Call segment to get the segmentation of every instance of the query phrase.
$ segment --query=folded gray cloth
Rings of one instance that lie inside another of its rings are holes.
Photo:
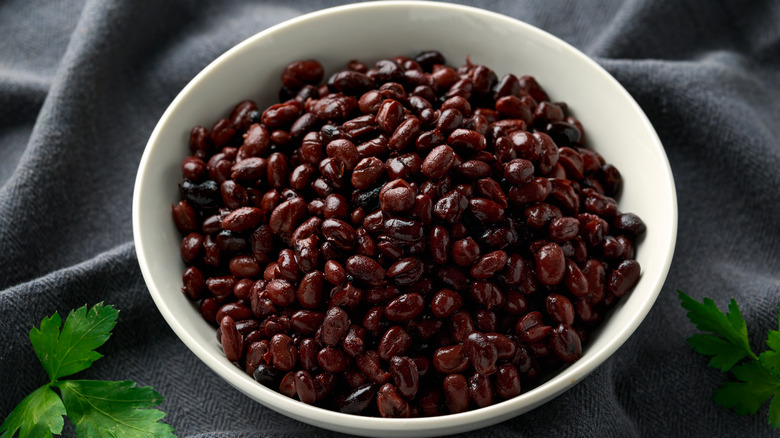
[[[217,377],[180,342],[154,307],[138,268],[132,241],[131,204],[134,179],[143,148],[158,118],[184,85],[219,54],[251,35],[288,18],[344,2],[334,1],[76,1],[38,2],[7,0],[0,5],[0,345],[0,417],[5,418],[22,398],[47,380],[28,341],[29,329],[47,315],[102,301],[122,310],[113,338],[100,350],[106,357],[78,376],[85,378],[133,381],[156,388],[166,399],[160,407],[179,436],[334,436],[338,435],[284,417],[250,400]],[[732,296],[740,303],[754,350],[763,351],[766,332],[777,328],[780,254],[780,127],[780,2],[731,0],[527,1],[510,2],[462,1],[526,21],[560,37],[590,55],[613,74],[637,100],[655,126],[667,150],[676,181],[679,200],[679,238],[671,272],[655,306],[634,335],[607,362],[571,390],[534,411],[475,433],[494,437],[715,436],[771,436],[766,405],[754,416],[742,417],[717,406],[711,398],[725,377],[692,350],[685,341],[695,330],[686,317],[674,289],[681,289],[698,299],[709,295],[723,308]],[[63,435],[73,436],[73,426],[66,426]]]

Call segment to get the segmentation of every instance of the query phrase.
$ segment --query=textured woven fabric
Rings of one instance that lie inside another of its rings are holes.
[[[0,4],[0,341],[0,417],[4,418],[25,395],[46,381],[28,339],[29,329],[47,315],[104,300],[122,310],[113,338],[100,350],[106,356],[79,377],[116,380],[127,379],[155,387],[167,400],[159,407],[169,414],[165,419],[182,437],[329,436],[339,435],[291,420],[250,400],[216,376],[179,341],[155,308],[142,279],[132,243],[131,203],[134,178],[146,141],[165,108],[188,81],[224,51],[258,31],[300,14],[343,3],[339,1],[55,1],[6,0]],[[475,434],[494,437],[771,436],[765,404],[756,416],[742,417],[716,406],[711,398],[724,377],[688,346],[685,340],[693,332],[674,290],[679,288],[698,298],[710,296],[723,307],[732,296],[740,303],[754,349],[761,350],[767,330],[777,329],[777,305],[780,294],[780,141],[780,2],[657,0],[599,1],[459,1],[506,14],[555,34],[596,59],[626,87],[650,118],[666,148],[677,185],[679,201],[679,238],[672,268],[657,303],[634,335],[606,362],[576,387],[536,410]],[[64,436],[73,436],[73,426],[66,426]]]

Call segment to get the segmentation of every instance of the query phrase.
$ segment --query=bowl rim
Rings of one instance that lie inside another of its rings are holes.
[[[482,427],[502,421],[533,409],[569,389],[592,372],[618,349],[635,331],[648,314],[660,293],[671,265],[677,238],[677,197],[671,168],[659,137],[648,118],[636,101],[613,76],[591,58],[560,38],[518,19],[480,8],[443,2],[424,2],[405,0],[393,0],[377,2],[357,3],[332,7],[304,14],[279,23],[249,37],[223,53],[191,79],[168,106],[153,130],[143,152],[134,187],[132,207],[133,232],[137,258],[147,287],[158,309],[177,336],[193,353],[219,376],[243,393],[267,407],[299,420],[325,428],[351,433],[383,430],[387,432],[439,432],[449,430],[464,431],[463,427],[472,424]],[[311,20],[326,19],[329,15],[355,11],[404,7],[438,9],[465,14],[474,14],[520,28],[537,38],[548,40],[597,71],[620,93],[641,119],[665,169],[666,181],[659,182],[671,194],[668,220],[670,232],[664,262],[652,280],[652,289],[630,320],[599,350],[587,355],[554,375],[544,383],[514,398],[484,408],[436,417],[392,419],[345,414],[305,404],[258,384],[248,387],[241,385],[250,376],[224,358],[217,358],[181,326],[175,311],[169,307],[150,272],[146,254],[148,250],[143,239],[144,231],[141,227],[141,198],[146,189],[144,182],[158,137],[184,97],[222,63],[239,53],[259,39],[267,38],[282,29]],[[486,422],[485,417],[496,420]]]

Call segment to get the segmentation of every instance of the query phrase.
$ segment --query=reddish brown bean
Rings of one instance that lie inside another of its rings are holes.
[[[296,255],[294,251],[288,248],[286,248],[279,252],[279,256],[277,262],[278,271],[281,278],[286,280],[291,283],[296,283],[298,278],[299,269],[300,269]]]
[[[461,112],[454,108],[446,108],[442,109],[436,123],[436,129],[443,134],[448,134],[452,131],[460,127],[463,120],[463,116]]]
[[[451,190],[439,199],[434,206],[434,214],[439,218],[450,223],[455,223],[459,221],[462,214],[469,206],[469,200],[460,190]]]
[[[503,269],[507,263],[508,257],[507,253],[502,250],[498,250],[486,254],[481,257],[471,266],[470,273],[471,276],[476,279],[486,279],[492,277],[497,272]]]
[[[508,199],[506,195],[498,182],[491,178],[482,178],[477,181],[477,191],[480,195],[497,203],[500,208],[506,209],[508,205]]]
[[[184,272],[182,276],[182,284],[183,282],[182,290],[188,298],[194,301],[201,299],[206,291],[207,291],[206,280],[201,270],[193,266],[189,266]]]
[[[375,259],[361,255],[356,255],[347,259],[346,266],[346,271],[355,278],[365,283],[370,286],[379,286],[384,280],[386,276],[386,271]]]
[[[442,319],[451,316],[463,306],[464,302],[462,296],[453,290],[444,288],[446,289],[441,289],[435,294],[431,300],[431,310],[436,317]]]
[[[222,219],[222,228],[226,230],[240,232],[256,227],[262,219],[262,214],[259,208],[252,207],[242,207],[232,211]]]
[[[286,334],[279,333],[272,336],[270,342],[269,350],[272,360],[272,365],[277,369],[284,372],[288,372],[292,370],[296,364],[298,356],[297,351],[292,339]]]
[[[328,81],[328,85],[337,91],[347,94],[357,95],[363,93],[376,87],[376,82],[370,77],[358,71],[345,70],[336,73],[331,76]]]
[[[517,96],[513,95],[507,95],[497,99],[495,106],[496,109],[502,117],[510,119],[521,119],[525,121],[530,121],[532,117],[532,110],[528,104],[524,100]]]
[[[270,216],[268,226],[274,234],[291,234],[304,219],[307,212],[307,207],[305,202],[302,198],[296,197],[284,201],[274,208]]]
[[[237,255],[230,260],[229,265],[229,270],[231,274],[239,278],[257,277],[262,271],[260,264],[256,261],[254,257],[250,255]]]
[[[559,324],[550,332],[549,341],[550,347],[553,353],[562,361],[566,363],[572,363],[581,357],[582,353],[581,339],[574,329],[569,324]]]
[[[470,288],[471,297],[479,304],[483,307],[489,310],[491,309],[503,307],[504,303],[504,298],[502,293],[498,287],[491,282],[480,280],[472,282]]]
[[[389,371],[392,376],[393,382],[399,393],[405,398],[409,400],[413,399],[417,393],[419,388],[419,377],[417,365],[415,361],[406,356],[393,356],[390,361]]]
[[[398,218],[389,218],[384,223],[384,231],[387,236],[398,241],[407,242],[416,242],[421,240],[424,236],[424,229],[421,222],[417,221]]]
[[[223,299],[229,296],[232,292],[237,280],[234,275],[225,275],[227,276],[215,277],[211,277],[206,280],[206,286],[211,293],[218,299]]]
[[[225,314],[220,321],[220,328],[222,333],[221,340],[222,348],[227,359],[232,362],[236,362],[240,360],[243,354],[244,344],[244,339],[237,329],[235,322],[231,316]]]
[[[371,157],[362,158],[355,167],[351,175],[351,182],[354,188],[361,190],[365,190],[375,185],[377,181],[381,178],[384,172],[384,163],[376,157],[371,156]]]
[[[549,233],[550,239],[558,243],[562,243],[576,237],[579,230],[579,222],[575,217],[558,217],[551,220],[549,224]]]
[[[567,290],[572,293],[575,297],[583,297],[587,295],[589,291],[588,279],[576,263],[570,259],[567,259],[566,264],[566,271],[563,282]]]
[[[408,350],[412,343],[412,337],[400,326],[392,326],[385,332],[380,341],[377,352],[380,358],[384,360],[390,360],[393,356],[402,355]]]
[[[248,157],[234,164],[230,170],[230,177],[235,180],[244,181],[248,183],[263,178],[267,176],[268,163],[266,159],[261,157]]]
[[[584,178],[584,166],[582,157],[577,151],[567,146],[559,147],[559,161],[566,171],[568,178],[572,180],[579,180]]]
[[[206,156],[211,146],[208,129],[203,126],[196,125],[190,130],[189,144],[190,150],[197,156],[202,158]]]
[[[343,373],[347,368],[347,359],[345,353],[339,348],[327,346],[320,350],[317,355],[317,360],[320,367],[325,371],[331,373]]]
[[[499,360],[511,360],[515,357],[517,350],[517,346],[513,340],[503,334],[494,332],[488,332],[484,334],[490,342],[495,346],[497,351]]]
[[[532,162],[528,160],[520,158],[517,158],[504,164],[503,171],[504,178],[511,184],[516,185],[520,185],[530,182],[534,175],[534,166]]]
[[[612,228],[616,231],[631,236],[637,236],[643,234],[646,230],[646,225],[635,213],[622,213],[616,215],[614,219]]]
[[[292,285],[287,280],[276,278],[269,281],[265,289],[268,297],[274,304],[281,307],[285,307],[293,303],[296,297],[296,292]]]
[[[454,262],[460,266],[469,266],[476,261],[480,254],[479,245],[470,237],[459,240],[453,243],[452,248],[452,258]]]
[[[358,106],[358,102],[356,98],[352,96],[345,95],[341,93],[336,93],[324,97],[318,100],[313,104],[312,111],[321,121],[341,121],[347,118]]]
[[[174,222],[178,230],[182,233],[187,233],[197,231],[199,227],[195,211],[193,207],[185,200],[181,200],[176,204],[172,206],[172,214]]]
[[[333,307],[329,309],[322,322],[321,329],[321,333],[322,341],[327,345],[334,346],[340,343],[348,331],[350,324],[349,314],[339,307]]]
[[[287,373],[282,378],[278,389],[281,394],[291,398],[295,397],[297,394],[295,387],[295,372],[291,371]]]
[[[489,375],[495,373],[496,369],[496,365],[498,358],[498,351],[496,347],[485,334],[475,331],[467,336],[463,342],[464,349],[472,365],[477,372],[482,374]]]
[[[344,164],[344,168],[348,171],[351,171],[357,164],[360,159],[358,151],[354,144],[350,141],[346,139],[336,139],[327,144],[326,148],[326,152],[329,157],[335,158]]]
[[[597,310],[595,310],[586,297],[575,300],[574,305],[577,317],[584,322],[589,323],[599,322],[601,316]]]
[[[419,194],[415,196],[413,206],[409,212],[412,217],[419,220],[425,227],[429,227],[431,225],[433,218],[433,201],[427,194]]]
[[[541,202],[530,205],[526,208],[523,213],[526,219],[526,224],[532,228],[537,229],[541,229],[549,226],[553,220],[563,217],[559,208],[551,204],[545,202]]]
[[[368,350],[365,354],[360,355],[355,358],[355,363],[359,370],[372,382],[376,384],[383,384],[389,381],[392,377],[390,373],[381,369],[380,359],[378,353],[372,350]]]
[[[544,201],[551,192],[552,188],[551,184],[547,178],[543,177],[536,177],[529,182],[519,186],[512,186],[507,193],[509,202],[518,206],[523,206],[528,203]]]
[[[472,316],[468,311],[461,310],[450,316],[450,332],[452,339],[458,342],[463,342],[467,336],[475,330],[475,325]]]
[[[541,284],[550,286],[557,285],[562,281],[565,274],[566,260],[561,247],[554,242],[550,242],[541,247],[534,255],[536,266],[537,278]]]
[[[376,395],[377,405],[377,409],[382,417],[387,418],[406,418],[410,416],[410,408],[408,402],[402,398],[396,386],[390,383],[386,383],[380,387]]]
[[[429,240],[429,248],[434,262],[441,265],[447,263],[449,257],[450,247],[450,236],[448,231],[443,226],[437,225],[431,229]]]
[[[425,300],[420,294],[414,293],[410,293],[408,294],[403,294],[389,302],[385,308],[385,315],[389,320],[397,322],[404,322],[412,320],[424,310]]]
[[[351,324],[342,342],[342,348],[350,357],[357,357],[365,352],[366,344],[366,329],[356,324]]]
[[[491,310],[485,309],[478,309],[475,315],[475,322],[477,330],[484,332],[491,332],[497,330],[498,324],[498,320],[495,312]]]
[[[379,106],[376,116],[376,121],[380,128],[388,134],[392,134],[401,122],[403,118],[403,105],[394,99],[385,99]]]
[[[324,269],[324,278],[330,283],[334,285],[339,285],[347,281],[347,276],[345,268],[337,261],[333,260],[329,260],[325,262]]]
[[[481,222],[490,224],[500,222],[504,217],[504,210],[497,202],[484,198],[475,197],[469,200],[469,210],[472,215]]]
[[[303,85],[310,84],[316,85],[322,79],[324,72],[323,66],[316,60],[308,60],[296,61],[286,66],[282,75],[282,83],[284,87],[297,90],[303,87]]]
[[[543,317],[541,313],[537,311],[532,311],[520,318],[517,323],[515,330],[520,340],[527,342],[539,342],[548,336],[552,328],[549,326],[543,323]]]
[[[527,300],[523,294],[514,290],[510,290],[504,293],[505,305],[504,309],[508,314],[513,315],[520,315],[525,313],[528,308]]]
[[[191,232],[182,239],[180,246],[180,253],[183,261],[188,264],[191,264],[197,260],[203,251],[204,237],[202,234],[195,232]]]
[[[218,310],[219,306],[219,302],[216,298],[212,297],[207,297],[202,300],[199,306],[199,310],[203,319],[211,324],[219,324],[219,321],[216,321],[216,314]]]
[[[557,322],[569,325],[573,325],[575,313],[574,307],[570,300],[566,296],[556,293],[551,293],[546,297],[545,302],[547,313]]]
[[[480,373],[476,373],[469,378],[468,381],[469,395],[476,406],[480,408],[489,406],[493,404],[493,394],[494,392],[493,385],[490,378],[486,375]]]
[[[522,389],[520,376],[516,367],[510,363],[499,365],[495,377],[495,389],[498,396],[505,400],[515,397],[521,393]]]
[[[444,346],[439,348],[433,353],[432,364],[437,371],[444,374],[460,373],[468,369],[470,362],[462,344],[456,344],[454,345]]]
[[[410,145],[415,143],[421,129],[421,122],[417,117],[411,116],[400,123],[393,132],[388,142],[388,149],[395,151],[401,151],[405,149]]]
[[[462,374],[450,374],[444,378],[442,386],[446,405],[450,412],[454,414],[466,411],[469,406],[470,399],[467,380]]]
[[[635,260],[623,260],[616,268],[611,271],[607,285],[610,292],[619,297],[624,295],[635,286],[639,279],[640,273],[640,264]]]
[[[485,136],[476,131],[460,128],[450,133],[446,142],[455,149],[471,152],[478,152],[484,150],[487,144],[486,141]]]
[[[365,114],[376,114],[383,100],[383,96],[381,94],[378,90],[371,90],[364,93],[360,98],[358,103],[361,111]]]
[[[309,309],[315,309],[322,305],[323,299],[323,285],[324,275],[319,271],[312,271],[303,276],[299,284],[296,295],[298,303],[303,307]]]
[[[314,380],[308,372],[304,370],[300,370],[295,373],[295,390],[299,400],[307,404],[313,404],[316,400],[316,392]]]
[[[392,264],[387,271],[387,277],[392,281],[399,286],[411,286],[419,281],[424,271],[424,266],[422,261],[415,257],[405,257]]]
[[[231,122],[226,118],[219,118],[212,127],[209,136],[210,141],[216,148],[220,149],[226,145],[233,137],[235,135],[236,131]]]
[[[595,259],[589,259],[585,264],[582,271],[587,280],[588,286],[588,298],[591,304],[596,304],[602,301],[604,298],[606,290],[606,269],[602,263]]]
[[[299,333],[305,336],[313,336],[322,324],[325,316],[322,312],[307,310],[299,310],[292,314],[291,318],[291,327]]]
[[[317,362],[317,353],[319,352],[319,348],[314,338],[306,338],[300,341],[298,348],[298,359],[301,366],[305,371],[312,372],[316,371],[319,365]]]
[[[405,181],[401,179],[396,179],[384,185],[379,194],[380,208],[384,211],[394,213],[406,212],[412,208],[414,204],[416,194],[413,188]]]
[[[434,147],[428,154],[422,164],[421,170],[424,175],[431,180],[435,180],[439,179],[445,175],[453,165],[456,156],[454,150],[449,146],[444,144]]]

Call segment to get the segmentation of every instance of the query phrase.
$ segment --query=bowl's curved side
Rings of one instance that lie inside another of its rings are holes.
[[[381,436],[418,436],[462,432],[494,424],[535,408],[579,382],[621,346],[642,321],[658,296],[669,269],[676,240],[677,214],[676,195],[671,170],[663,148],[650,122],[630,95],[598,64],[566,43],[534,27],[505,16],[470,7],[430,2],[392,1],[342,6],[305,15],[260,32],[227,52],[196,76],[171,103],[153,132],[142,157],[135,183],[132,214],[135,246],[141,271],[157,307],[176,334],[205,364],[246,395],[283,414],[314,425],[347,433]],[[443,417],[405,420],[363,417],[331,412],[301,403],[262,386],[226,359],[215,340],[214,328],[202,320],[196,307],[181,293],[181,274],[185,268],[178,255],[179,238],[170,216],[171,204],[178,198],[179,162],[187,154],[188,132],[193,125],[209,125],[243,99],[252,98],[262,107],[276,101],[280,71],[289,61],[316,57],[331,71],[344,66],[349,59],[374,60],[381,56],[412,55],[427,49],[441,50],[452,65],[462,63],[468,55],[474,63],[487,65],[499,74],[509,73],[534,75],[554,99],[565,101],[587,129],[588,144],[621,170],[625,180],[619,208],[638,214],[647,223],[648,232],[636,255],[644,271],[636,289],[623,299],[585,351],[584,357],[541,386],[512,399],[483,409]],[[385,23],[397,23],[392,30]]]

